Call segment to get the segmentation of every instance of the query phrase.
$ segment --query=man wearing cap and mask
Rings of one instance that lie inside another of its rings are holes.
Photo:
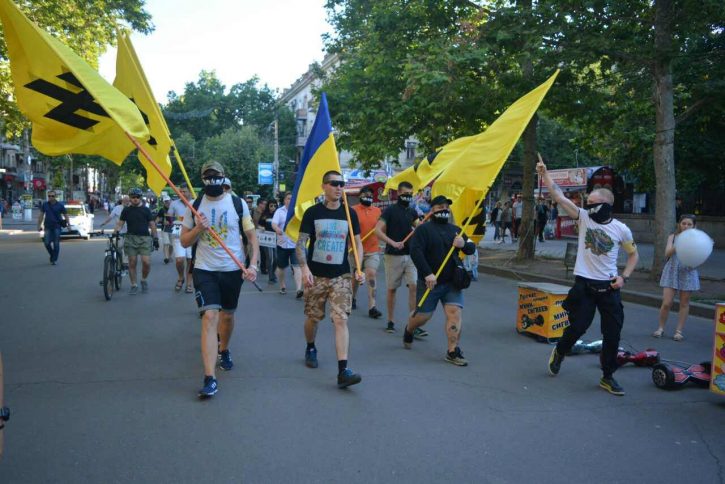
[[[396,292],[405,280],[408,290],[408,305],[411,312],[415,309],[416,283],[417,275],[415,266],[410,257],[409,242],[402,242],[418,222],[417,212],[411,207],[413,196],[413,186],[409,183],[404,181],[399,184],[397,190],[398,201],[386,208],[376,226],[376,236],[387,244],[383,255],[387,292],[387,311],[388,321],[386,331],[390,333],[395,333],[394,312]],[[427,336],[426,332],[419,330],[415,336]]]
[[[443,306],[446,320],[445,327],[448,343],[445,360],[457,366],[468,366],[459,346],[462,322],[461,314],[464,303],[462,290],[453,284],[455,267],[462,265],[457,250],[452,253],[437,279],[435,273],[443,262],[451,247],[454,246],[468,256],[473,254],[476,248],[474,243],[468,240],[466,234],[458,235],[462,229],[450,223],[451,214],[449,207],[452,202],[440,194],[431,201],[431,220],[418,227],[411,239],[410,253],[418,273],[417,300],[420,301],[426,290],[431,289],[423,304],[415,315],[411,315],[405,328],[403,338],[405,348],[410,349],[413,343],[414,331],[430,319],[439,301]]]
[[[221,369],[227,371],[233,368],[229,345],[234,327],[234,313],[237,307],[243,278],[253,282],[256,278],[259,252],[255,229],[247,207],[238,197],[224,191],[224,168],[219,162],[210,161],[203,164],[201,172],[205,192],[193,203],[199,215],[194,217],[189,207],[185,212],[180,241],[185,248],[196,244],[193,278],[196,291],[196,301],[202,317],[202,329],[201,346],[204,369],[204,380],[202,389],[197,393],[201,399],[211,397],[217,393],[216,362],[219,355]],[[247,271],[244,275],[234,260],[209,233],[209,229],[213,229],[240,262],[244,262],[241,237],[243,231],[248,238],[251,246],[251,255]]]
[[[625,392],[612,375],[617,368],[617,355],[624,315],[620,291],[636,267],[639,257],[630,229],[611,215],[614,196],[610,190],[603,188],[593,190],[589,195],[584,210],[578,207],[564,195],[560,188],[553,182],[543,162],[538,162],[537,171],[554,199],[571,218],[578,221],[578,249],[574,272],[575,283],[562,305],[569,315],[569,324],[550,356],[547,369],[552,377],[559,373],[564,357],[592,323],[596,309],[600,312],[603,343],[600,359],[603,375],[598,386],[612,394],[622,396]],[[617,265],[618,254],[620,245],[628,253],[626,265],[620,276]]]
[[[376,225],[381,215],[381,209],[373,205],[373,189],[367,186],[360,189],[360,204],[352,207],[358,217],[360,228],[363,246],[363,253],[360,260],[361,266],[364,271],[368,289],[368,317],[376,319],[383,315],[376,307],[376,275],[380,261],[378,237],[374,233]],[[356,297],[359,286],[353,279],[353,289],[352,309],[356,309]],[[354,266],[354,256],[350,254],[351,267]]]

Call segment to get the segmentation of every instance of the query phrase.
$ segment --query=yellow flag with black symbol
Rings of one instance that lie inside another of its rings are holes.
[[[487,193],[523,132],[553,84],[559,72],[558,69],[549,79],[516,101],[482,133],[472,137],[468,142],[459,146],[449,161],[446,169],[435,181],[432,191],[433,196],[444,195],[453,201],[451,210],[455,220],[475,243],[479,242],[483,234],[481,223],[485,215],[481,207],[473,213],[478,203]]]
[[[141,142],[149,139],[149,131],[137,107],[125,96],[106,81],[79,56],[68,47],[32,22],[9,0],[0,0],[0,12],[11,69],[16,101],[21,111],[32,123],[32,143],[39,152],[52,156],[74,153],[102,156],[120,165],[134,148],[124,131]]]
[[[114,86],[131,100],[138,108],[150,132],[150,138],[141,144],[167,177],[171,174],[172,168],[169,156],[172,145],[169,131],[160,108],[155,99],[127,32],[121,31],[118,35],[118,47],[116,67],[116,77],[114,81]],[[155,168],[151,166],[143,154],[139,152],[138,157],[147,172],[146,182],[150,189],[159,195],[167,183]]]

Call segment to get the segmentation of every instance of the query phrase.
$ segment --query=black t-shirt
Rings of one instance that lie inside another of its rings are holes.
[[[318,203],[305,211],[301,222],[300,233],[306,233],[310,235],[310,242],[308,247],[307,262],[311,272],[315,276],[329,278],[334,278],[351,272],[348,261],[348,250],[350,246],[349,228],[345,211],[343,204],[336,210],[329,209],[323,203]],[[356,236],[360,234],[359,222],[355,210],[350,210],[353,232]]]
[[[163,205],[159,210],[156,216],[157,218],[157,226],[160,225],[162,230],[167,233],[172,233],[173,220],[176,218],[167,216],[168,209]]]
[[[148,207],[142,206],[137,207],[131,206],[127,206],[123,210],[120,216],[120,220],[125,221],[127,226],[127,234],[143,236],[149,236],[149,222],[153,221],[154,219],[152,214]]]
[[[380,218],[386,222],[386,235],[393,240],[397,242],[402,241],[412,231],[414,221],[418,218],[415,210],[410,207],[404,207],[399,203],[395,203],[386,208]],[[386,243],[385,254],[396,255],[406,255],[410,253],[409,239],[403,249],[397,249],[387,244]]]
[[[450,248],[456,235],[461,229],[450,223],[442,224],[431,222],[426,222],[418,227],[411,239],[410,256],[417,270],[419,280],[423,281],[428,275],[438,270]],[[447,262],[445,267],[437,279],[438,283],[446,283],[452,281],[454,268],[460,260],[456,249]],[[462,237],[467,242],[461,250],[464,254],[469,255],[474,254],[476,247],[463,233]]]

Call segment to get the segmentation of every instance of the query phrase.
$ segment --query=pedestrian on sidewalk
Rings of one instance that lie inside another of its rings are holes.
[[[388,321],[386,329],[387,333],[395,333],[395,318],[394,314],[396,291],[405,281],[408,291],[408,305],[410,313],[414,310],[416,290],[417,274],[415,266],[410,257],[409,241],[403,242],[419,221],[416,211],[411,207],[413,188],[411,183],[403,181],[397,187],[398,202],[385,208],[376,226],[376,236],[387,244],[383,255],[387,292],[386,296]],[[427,336],[426,332],[421,331],[417,336]]]
[[[456,286],[455,273],[462,264],[457,251],[454,251],[438,277],[434,274],[442,264],[451,247],[454,246],[468,256],[476,251],[475,245],[465,234],[459,235],[462,229],[450,223],[450,207],[451,201],[440,194],[431,201],[432,221],[423,224],[417,228],[411,240],[411,257],[417,269],[418,278],[417,293],[418,305],[427,289],[431,290],[416,314],[410,316],[404,330],[403,341],[406,350],[412,347],[415,330],[429,321],[439,302],[443,305],[446,320],[445,327],[448,342],[445,360],[457,366],[468,366],[459,346],[462,322],[462,311],[464,303],[462,287]]]
[[[495,205],[495,206],[491,212],[490,217],[491,224],[493,225],[495,230],[493,240],[496,241],[500,239],[500,214],[502,209],[500,200]]]
[[[368,303],[368,317],[376,319],[383,315],[376,307],[376,276],[380,261],[379,239],[374,232],[381,215],[380,208],[373,206],[373,189],[367,186],[360,189],[360,204],[351,207],[357,214],[360,226],[361,236],[366,237],[363,242],[363,252],[360,260],[361,266],[365,273],[365,279],[367,283]],[[353,279],[353,289],[352,310],[356,309],[356,297],[359,284]],[[354,258],[350,253],[350,265],[354,267]]]
[[[197,306],[202,318],[201,339],[201,348],[204,370],[203,388],[197,393],[200,398],[210,398],[219,391],[215,370],[218,356],[220,369],[227,371],[234,368],[229,346],[234,327],[234,313],[237,307],[240,292],[244,279],[254,282],[257,278],[259,250],[255,228],[247,204],[231,193],[225,192],[222,184],[224,180],[224,167],[218,161],[208,161],[202,166],[201,173],[204,189],[203,195],[194,204],[199,215],[194,217],[188,207],[184,213],[179,243],[186,249],[196,244],[193,276]],[[251,254],[247,271],[244,275],[233,259],[209,233],[209,229],[213,229],[239,261],[244,263],[244,256],[241,233],[245,232],[249,241]]]
[[[512,242],[519,239],[520,233],[521,224],[523,209],[523,201],[520,193],[515,196],[512,206],[513,216],[513,235]]]
[[[675,240],[682,232],[694,228],[696,224],[696,215],[686,214],[680,217],[676,231],[668,236],[665,255],[667,261],[663,269],[659,285],[663,288],[663,299],[659,315],[659,326],[652,336],[659,338],[663,336],[666,324],[675,295],[679,290],[679,305],[678,322],[673,337],[674,341],[681,341],[684,337],[682,331],[689,313],[689,305],[691,292],[700,290],[699,272],[694,268],[689,268],[680,264],[675,248]]]
[[[302,274],[300,270],[300,262],[297,257],[295,251],[296,244],[284,233],[290,203],[292,198],[292,193],[288,192],[284,195],[283,202],[283,206],[276,210],[272,219],[272,227],[277,235],[276,249],[277,257],[277,266],[276,275],[280,285],[280,294],[286,295],[286,268],[290,266],[295,284],[296,290],[296,299],[300,299],[303,297],[302,282]]]
[[[130,205],[124,208],[114,229],[114,233],[118,233],[125,223],[127,230],[124,243],[124,249],[129,259],[129,275],[131,283],[129,294],[134,295],[138,293],[137,276],[137,260],[140,255],[142,265],[141,286],[142,293],[148,292],[148,284],[147,279],[150,272],[150,257],[152,250],[160,248],[156,224],[150,209],[142,203],[143,191],[139,188],[133,188],[129,191]]]
[[[329,306],[335,333],[335,343],[338,366],[337,384],[339,388],[344,388],[361,382],[361,376],[348,368],[349,335],[347,320],[352,308],[352,297],[351,270],[355,271],[355,278],[361,285],[365,280],[365,275],[349,266],[348,251],[352,243],[356,244],[357,254],[363,254],[358,217],[354,209],[349,212],[350,227],[347,214],[341,200],[345,183],[341,174],[336,171],[329,171],[322,177],[322,188],[324,192],[324,200],[307,209],[302,218],[296,249],[296,256],[301,265],[302,279],[304,283],[305,316],[304,331],[307,344],[305,355],[305,365],[310,368],[317,368],[318,364],[315,342],[319,322],[325,317],[325,306]],[[354,236],[354,240],[350,239],[350,228]],[[306,249],[308,240],[310,248]]]
[[[639,257],[630,229],[624,224],[611,216],[615,196],[610,190],[602,188],[593,190],[588,196],[587,203],[583,209],[578,207],[570,200],[566,198],[560,188],[554,183],[543,162],[538,162],[537,171],[554,199],[573,220],[578,220],[578,249],[574,272],[575,282],[562,305],[569,315],[569,325],[551,353],[548,363],[549,374],[554,377],[559,373],[564,357],[590,326],[597,309],[600,315],[603,344],[600,358],[603,375],[598,385],[613,395],[623,396],[625,391],[612,376],[617,368],[617,355],[624,316],[620,291],[636,267]],[[617,260],[620,245],[628,254],[627,262],[622,274],[618,275]]]
[[[43,202],[38,222],[38,231],[44,230],[44,235],[43,237],[44,245],[49,255],[50,265],[56,265],[60,251],[60,237],[62,228],[70,225],[70,221],[64,203],[57,201],[56,191],[49,191],[47,195],[49,201]]]
[[[511,206],[510,201],[506,201],[503,207],[498,215],[498,221],[500,228],[500,236],[499,243],[505,243],[506,230],[508,229],[510,238],[512,244],[514,241],[514,236],[512,230],[512,224],[513,214]]]
[[[536,229],[538,236],[538,242],[544,242],[544,231],[548,220],[549,210],[544,201],[543,197],[539,197],[537,202],[536,209]]]

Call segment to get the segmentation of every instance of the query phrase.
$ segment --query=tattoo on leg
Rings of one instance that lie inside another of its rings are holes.
[[[452,332],[457,332],[457,327],[454,325],[452,325],[450,329],[451,329]]]

